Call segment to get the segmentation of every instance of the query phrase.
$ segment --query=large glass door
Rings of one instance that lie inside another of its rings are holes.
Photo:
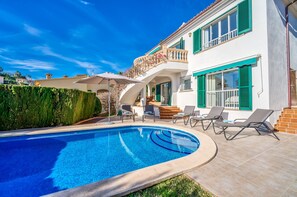
[[[171,82],[168,82],[161,84],[161,104],[164,105],[169,105],[170,107],[171,103]]]

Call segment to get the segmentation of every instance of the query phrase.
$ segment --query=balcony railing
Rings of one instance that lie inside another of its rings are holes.
[[[231,89],[233,90],[229,90],[211,91],[207,91],[207,107],[219,106],[223,106],[227,109],[239,109],[239,90],[237,89]]]
[[[210,48],[215,46],[219,44],[227,41],[233,38],[238,36],[238,32],[236,28],[235,30],[229,32],[219,37],[208,42],[204,43],[203,48],[204,49]]]
[[[188,57],[188,51],[186,50],[171,48],[164,48],[163,46],[163,49],[151,55],[147,55],[139,57],[134,60],[132,68],[131,68],[124,73],[124,75],[129,77],[131,78],[135,78],[143,74],[149,70],[163,63],[171,62],[175,62],[186,63],[188,62],[187,55]]]

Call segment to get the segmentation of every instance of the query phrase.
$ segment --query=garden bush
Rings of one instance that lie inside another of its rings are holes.
[[[101,105],[100,100],[96,97],[95,93],[92,93],[69,89],[60,89],[44,87],[21,86],[7,85],[0,85],[0,130],[7,130],[42,127],[66,125],[70,125],[84,119],[90,118],[101,113]]]

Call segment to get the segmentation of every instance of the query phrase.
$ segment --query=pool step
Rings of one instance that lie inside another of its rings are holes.
[[[274,129],[280,132],[284,132],[293,134],[297,134],[297,108],[284,108],[276,124],[275,125]]]
[[[199,146],[199,142],[197,142],[194,138],[189,135],[185,134],[176,134],[170,131],[162,130],[158,131],[152,131],[151,136],[150,136],[152,141],[157,145],[168,150],[172,151],[186,154],[190,154],[196,150]]]

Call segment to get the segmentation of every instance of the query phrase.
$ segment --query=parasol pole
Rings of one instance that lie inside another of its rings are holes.
[[[108,122],[110,122],[110,79],[108,79]]]

